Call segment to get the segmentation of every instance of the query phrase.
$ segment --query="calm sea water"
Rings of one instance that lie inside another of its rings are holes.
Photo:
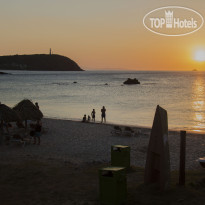
[[[100,110],[103,105],[107,110],[107,121],[111,123],[146,126],[151,127],[153,122],[155,110],[158,104],[168,111],[168,121],[170,129],[182,129],[200,131],[205,131],[205,72],[128,72],[96,71],[74,72],[40,72],[18,71],[9,71],[13,75],[0,75],[0,101],[12,107],[21,100],[25,98],[29,98],[34,102],[39,102],[40,108],[46,117],[65,119],[81,119],[84,114],[90,114],[94,107],[96,110],[96,120],[100,121]],[[139,85],[123,86],[123,82],[128,78],[136,78],[142,83]],[[76,84],[72,83],[76,80]]]

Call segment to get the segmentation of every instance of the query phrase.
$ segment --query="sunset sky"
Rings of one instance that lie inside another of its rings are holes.
[[[60,54],[68,57],[76,61],[83,69],[90,70],[102,69],[137,70],[191,70],[195,69],[205,71],[205,60],[201,60],[197,58],[205,52],[205,26],[195,33],[186,36],[174,37],[161,36],[148,31],[143,24],[143,17],[152,10],[164,6],[181,6],[191,8],[197,11],[205,18],[205,0],[162,0],[140,0],[57,0],[17,0],[15,1],[1,0],[0,5],[0,23],[1,27],[0,40],[0,55],[47,53],[51,47],[55,54]]]

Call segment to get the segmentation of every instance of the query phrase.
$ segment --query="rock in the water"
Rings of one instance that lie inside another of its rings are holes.
[[[10,73],[0,72],[0,75],[7,74],[8,74]]]
[[[75,81],[72,83],[76,84],[78,82]]]
[[[136,78],[132,79],[129,78],[123,83],[126,84],[130,85],[135,84],[140,84],[140,83]]]

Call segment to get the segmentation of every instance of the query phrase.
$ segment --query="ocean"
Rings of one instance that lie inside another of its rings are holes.
[[[176,72],[126,71],[93,71],[77,72],[21,71],[4,71],[13,75],[0,75],[0,102],[12,107],[20,101],[26,98],[30,99],[34,102],[38,102],[41,109],[45,117],[61,119],[81,120],[84,114],[91,115],[92,108],[96,110],[96,120],[101,121],[101,108],[105,105],[107,122],[118,124],[140,126],[151,127],[153,122],[156,106],[159,105],[168,111],[168,121],[169,129],[182,130],[201,132],[205,132],[205,72]],[[136,78],[140,81],[141,85],[122,85],[127,78]]]

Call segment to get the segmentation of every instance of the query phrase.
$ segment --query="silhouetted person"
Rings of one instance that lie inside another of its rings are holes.
[[[38,101],[37,103],[36,101],[35,106],[39,109]]]
[[[0,145],[3,143],[4,135],[3,125],[1,123],[0,125]]]
[[[88,115],[88,122],[90,122],[91,117]]]
[[[95,121],[95,112],[96,114],[95,109],[93,109],[93,111],[91,113],[92,121],[96,122]]]
[[[6,123],[1,122],[0,127],[0,144],[2,144],[4,138],[5,140],[6,141],[8,142],[10,139],[10,134],[8,128],[8,124]]]
[[[36,139],[37,137],[38,143],[37,144],[40,145],[40,138],[42,129],[42,125],[40,121],[36,121],[38,122],[34,125],[33,130],[30,131],[30,136],[33,137],[34,137],[34,141],[33,144],[36,144]]]
[[[40,145],[40,139],[42,127],[41,122],[37,121],[37,123],[35,127],[34,141],[34,144],[36,144],[36,138],[38,139],[38,143],[37,144]]]
[[[86,122],[86,115],[84,115],[82,122]]]
[[[105,123],[106,121],[106,110],[104,106],[103,107],[101,110],[101,123],[103,122],[103,118]]]

